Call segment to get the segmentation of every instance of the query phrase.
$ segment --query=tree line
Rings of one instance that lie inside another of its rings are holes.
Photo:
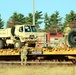
[[[55,29],[59,24],[59,26],[64,28],[67,24],[71,24],[75,19],[76,21],[76,13],[72,10],[71,9],[70,13],[66,14],[64,20],[63,24],[62,21],[63,17],[61,17],[59,11],[55,11],[53,14],[49,15],[47,14],[49,13],[46,13],[43,15],[42,11],[36,11],[35,14],[35,25],[37,29],[38,30],[42,30],[40,28],[40,24],[41,26],[43,22],[44,24],[44,29],[43,30],[47,32],[52,29],[49,27],[53,26]],[[18,25],[27,24],[31,24],[32,26],[33,22],[33,19],[32,21],[33,17],[32,13],[30,13],[26,16],[24,16],[24,15],[20,13],[14,12],[12,16],[10,16],[7,22],[6,27],[8,28],[13,26],[14,25]],[[4,21],[2,19],[0,14],[0,29],[2,29],[4,25]]]

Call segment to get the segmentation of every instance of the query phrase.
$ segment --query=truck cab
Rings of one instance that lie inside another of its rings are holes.
[[[36,30],[35,26],[32,26],[32,25],[17,25],[14,27],[14,32],[13,31],[16,40],[19,40],[15,43],[15,47],[19,46],[19,42],[24,43],[28,42],[30,45],[31,43],[34,44],[36,40],[37,41],[37,35],[36,32],[38,31]],[[18,41],[20,41],[18,42]],[[21,47],[21,46],[20,46]]]
[[[23,25],[16,25],[15,27],[15,31],[14,32],[15,36],[25,37],[23,38],[28,39],[35,39],[31,37],[30,36],[36,37],[36,33],[37,31],[35,27],[36,26],[31,26],[25,25],[27,26]]]

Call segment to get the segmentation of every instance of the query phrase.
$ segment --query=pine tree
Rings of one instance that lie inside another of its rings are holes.
[[[1,14],[0,17],[0,29],[3,29],[4,23],[4,22],[1,18]]]

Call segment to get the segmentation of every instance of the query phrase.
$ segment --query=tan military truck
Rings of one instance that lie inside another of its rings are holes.
[[[16,48],[21,48],[23,44],[27,42],[34,45],[35,43],[38,39],[37,32],[35,26],[29,25],[16,25],[11,28],[4,29],[0,29],[0,49],[1,49],[6,46],[13,45],[15,49]]]

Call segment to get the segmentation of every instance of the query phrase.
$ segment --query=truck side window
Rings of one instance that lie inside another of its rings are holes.
[[[19,32],[23,32],[23,27],[20,27],[19,30]]]

